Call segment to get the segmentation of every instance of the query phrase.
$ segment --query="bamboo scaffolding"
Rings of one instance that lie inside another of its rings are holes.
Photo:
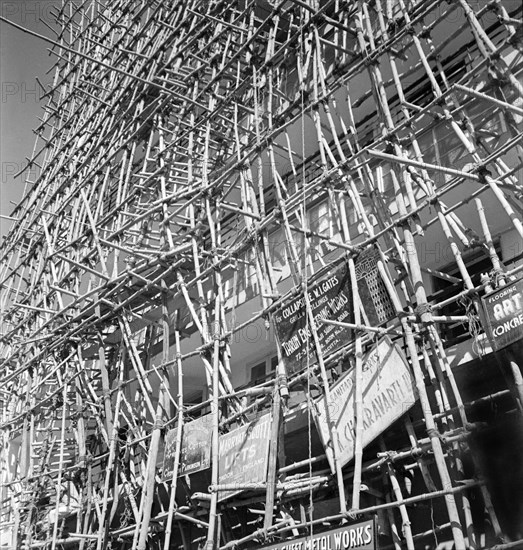
[[[9,218],[11,228],[0,246],[0,301],[5,324],[0,338],[2,450],[11,451],[14,462],[0,461],[2,522],[14,547],[137,548],[226,548],[282,542],[376,514],[388,525],[379,546],[414,549],[431,535],[413,505],[434,501],[434,533],[457,548],[511,547],[510,512],[492,498],[474,442],[496,422],[508,426],[523,404],[519,342],[505,352],[493,350],[481,327],[485,292],[510,291],[523,270],[515,242],[521,238],[521,49],[516,36],[522,9],[504,1],[478,6],[462,0],[451,6],[425,1],[293,2],[187,2],[182,6],[124,0],[108,3],[63,1],[47,23],[54,37],[44,39],[55,62],[52,84],[42,86],[46,103],[27,162],[26,193]],[[383,339],[391,341],[404,358],[417,395],[373,442],[366,439],[372,403],[365,385],[368,352]],[[223,446],[235,429],[268,412],[271,418],[269,452],[260,469],[262,481],[224,479],[223,463],[234,462]],[[343,264],[348,272],[346,317],[319,313],[315,290]],[[340,379],[353,382],[353,458],[343,463],[341,429],[332,418]],[[295,371],[279,318],[285,309],[302,300],[306,365]],[[192,421],[207,422],[209,466],[184,476],[189,443],[184,436]],[[472,397],[460,369],[471,371],[480,345],[483,365],[499,364],[507,379]],[[316,402],[325,406],[331,450],[323,449],[312,424]],[[331,350],[326,334],[351,334]],[[172,471],[160,466],[166,453],[173,453]],[[464,324],[458,347],[450,338]],[[371,308],[387,310],[377,323]],[[475,273],[476,257],[485,273]],[[10,22],[19,31],[41,36]],[[363,263],[373,253],[373,268]]]

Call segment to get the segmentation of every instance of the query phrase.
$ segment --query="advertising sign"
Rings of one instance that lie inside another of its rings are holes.
[[[326,277],[312,283],[307,290],[319,340],[324,354],[334,352],[348,342],[352,333],[351,329],[321,323],[320,319],[326,319],[349,322],[353,322],[353,313],[350,278],[348,266],[344,263]],[[274,314],[276,328],[282,350],[283,359],[288,373],[298,372],[307,366],[307,361],[311,364],[317,361],[314,343],[307,318],[304,295],[301,295],[287,303]]]
[[[354,322],[350,273],[346,261],[342,259],[326,276],[311,282],[307,290],[319,342],[324,356],[333,353],[348,343],[353,337],[353,329],[321,323],[322,319],[351,323]],[[305,300],[303,294],[285,303],[274,315],[276,330],[282,350],[283,359],[288,373],[292,374],[300,371],[317,361],[313,337],[306,314]],[[394,310],[384,284],[377,269],[377,252],[372,248],[359,255],[355,263],[358,289],[367,318],[368,323],[375,326],[393,317]]]
[[[176,447],[176,428],[175,428],[168,431],[165,438],[165,444],[163,466],[163,474],[165,478],[172,475],[174,467]]]
[[[348,550],[352,549],[365,550],[377,550],[375,521],[372,519],[367,520],[345,525],[343,527],[305,537],[289,540],[265,547],[261,550]]]
[[[229,484],[261,483],[266,482],[268,457],[270,439],[271,417],[270,412],[249,423],[220,436],[219,441],[219,484]],[[218,500],[222,501],[242,491],[240,489],[218,493]]]
[[[492,344],[494,350],[499,350],[522,338],[523,338],[523,278],[501,288],[483,297],[482,300],[486,321],[486,329]]]
[[[205,415],[183,425],[180,464],[178,474],[179,476],[194,473],[209,468],[211,460],[211,444],[212,438],[211,419],[211,415]],[[165,449],[163,470],[165,475],[172,473],[174,466],[175,449],[176,427],[167,433],[165,441]]]
[[[415,384],[407,362],[401,350],[386,337],[373,347],[363,360],[363,447],[369,444],[389,426],[413,406],[417,398]],[[331,387],[331,402],[329,406],[330,419],[336,425],[338,434],[341,466],[346,464],[354,457],[355,434],[354,371],[350,370]],[[315,400],[317,425],[332,471],[334,472],[334,463],[324,400],[320,398]]]

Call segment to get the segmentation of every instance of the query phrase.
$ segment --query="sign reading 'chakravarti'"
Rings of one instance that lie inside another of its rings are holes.
[[[345,525],[340,528],[306,537],[297,538],[263,548],[262,550],[348,550],[352,549],[365,550],[376,550],[376,531],[375,522],[372,518],[368,520]]]
[[[401,350],[385,336],[363,359],[363,446],[368,445],[390,425],[413,406],[418,396],[413,378],[406,360]],[[337,426],[341,466],[345,465],[354,457],[355,433],[354,371],[349,371],[331,387],[331,401],[328,409],[331,422]],[[321,438],[325,447],[328,460],[333,473],[335,469],[331,440],[324,399],[320,398],[316,402],[316,420]]]
[[[507,346],[523,337],[523,278],[509,284],[483,297],[482,299],[484,311],[486,318],[486,327],[494,350],[498,350]]]

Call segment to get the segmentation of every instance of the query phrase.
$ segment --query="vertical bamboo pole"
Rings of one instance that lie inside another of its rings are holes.
[[[102,495],[102,507],[99,516],[99,521],[97,539],[97,550],[101,550],[105,546],[109,530],[108,517],[107,517],[111,476],[107,475],[105,476]],[[111,430],[108,434],[108,439],[109,455],[107,465],[107,470],[109,473],[112,469],[116,458],[119,424],[118,419],[120,408],[122,394],[120,390],[117,394],[115,408],[115,414],[114,416],[115,422],[111,422]],[[119,381],[122,381],[123,368],[120,363]],[[110,401],[110,395],[108,397]]]
[[[219,326],[220,306],[218,294],[216,295],[215,304],[215,313],[213,359],[212,388],[212,401],[211,405],[212,425],[212,434],[211,453],[212,457],[211,464],[211,483],[216,486],[219,481],[219,355],[220,337]],[[209,524],[207,533],[206,550],[214,550],[215,546],[216,516],[218,492],[214,491],[211,496],[209,516]]]
[[[56,541],[58,537],[58,528],[60,503],[62,495],[62,482],[64,463],[64,457],[66,430],[67,393],[68,384],[64,382],[62,393],[61,428],[61,433],[59,457],[58,477],[56,483],[56,493],[55,516],[53,530],[51,550],[55,550],[56,546]]]
[[[144,481],[144,490],[141,508],[142,512],[140,521],[136,526],[132,549],[145,550],[147,546],[147,540],[149,533],[149,525],[151,517],[152,506],[154,501],[155,489],[156,465],[158,454],[160,439],[163,427],[164,409],[163,395],[166,390],[160,385],[158,399],[158,403],[151,436],[145,476]]]
[[[353,490],[352,495],[352,510],[358,510],[360,502],[361,479],[363,448],[362,439],[363,441],[363,354],[361,337],[361,333],[356,330],[355,337],[355,365],[353,377],[354,377],[354,405],[355,427],[354,460]],[[358,286],[354,260],[352,256],[348,258],[349,271],[351,282],[351,289],[353,305],[354,324],[361,325],[361,303]],[[350,243],[350,235],[346,215],[346,209],[345,200],[341,201],[340,215],[343,233],[344,241]]]
[[[402,531],[405,538],[406,546],[408,550],[415,550],[414,542],[412,534],[410,519],[406,507],[403,503],[399,505],[399,510],[402,520]],[[393,464],[389,459],[386,464],[388,475],[396,500],[401,502],[403,499],[401,488],[397,478],[396,472]],[[386,447],[382,436],[380,438],[380,445],[382,452],[386,451]]]
[[[175,451],[175,458],[172,475],[172,480],[170,490],[170,496],[168,514],[165,525],[164,546],[164,550],[169,550],[172,528],[172,523],[174,511],[176,504],[176,495],[178,475],[180,464],[183,424],[183,373],[181,355],[180,336],[178,326],[175,329],[176,361],[177,383],[177,401],[178,405],[176,434]]]
[[[272,525],[273,521],[274,505],[276,489],[277,460],[278,456],[279,436],[282,421],[281,414],[281,399],[279,383],[279,376],[276,376],[275,382],[273,388],[273,399],[271,415],[272,419],[270,441],[270,450],[269,454],[265,510],[263,529],[267,530]]]
[[[401,316],[401,321],[412,366],[418,393],[425,421],[427,432],[430,438],[438,471],[444,488],[452,488],[452,481],[445,460],[443,451],[430,405],[423,377],[423,372],[418,357],[418,353],[411,326],[405,317]],[[418,305],[427,303],[420,270],[413,238],[409,228],[406,224],[403,228],[407,254]],[[444,497],[449,517],[453,525],[453,535],[457,549],[464,550],[464,540],[455,500],[453,494],[449,494]],[[382,263],[378,261],[378,267],[399,314],[401,310],[401,304],[394,287],[389,280],[389,276]],[[428,315],[430,320],[430,313],[424,309],[421,318],[422,322],[427,320]],[[404,204],[401,200],[401,195],[398,194],[400,211],[405,212]]]

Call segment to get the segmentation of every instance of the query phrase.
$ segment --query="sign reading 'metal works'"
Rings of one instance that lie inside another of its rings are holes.
[[[353,338],[353,330],[346,327],[321,323],[322,319],[350,323],[354,323],[351,279],[348,264],[343,260],[325,276],[309,284],[307,293],[318,338],[323,355],[331,354],[347,344]],[[303,294],[285,303],[274,315],[276,330],[281,345],[283,358],[288,373],[294,373],[317,361],[314,342],[307,315],[305,298]],[[375,326],[391,318],[395,313],[376,266],[377,261],[375,249],[369,249],[358,257],[355,263],[358,291],[362,300],[369,324]]]
[[[414,381],[405,357],[398,347],[385,336],[363,359],[363,447],[369,444],[390,425],[412,407],[418,397]],[[331,400],[329,410],[330,420],[337,426],[341,466],[345,465],[354,457],[355,439],[355,428],[354,371],[350,370],[331,387]],[[331,469],[335,472],[330,434],[324,400],[322,398],[315,401],[317,414],[316,420],[321,438],[324,445]]]
[[[262,548],[261,550],[349,550],[353,549],[364,550],[376,550],[377,546],[376,541],[376,528],[374,519],[370,519],[365,521],[344,525],[343,527],[305,537],[297,538]]]
[[[509,345],[523,337],[523,278],[502,288],[483,297],[482,300],[487,322],[488,333],[494,350],[498,350]]]

